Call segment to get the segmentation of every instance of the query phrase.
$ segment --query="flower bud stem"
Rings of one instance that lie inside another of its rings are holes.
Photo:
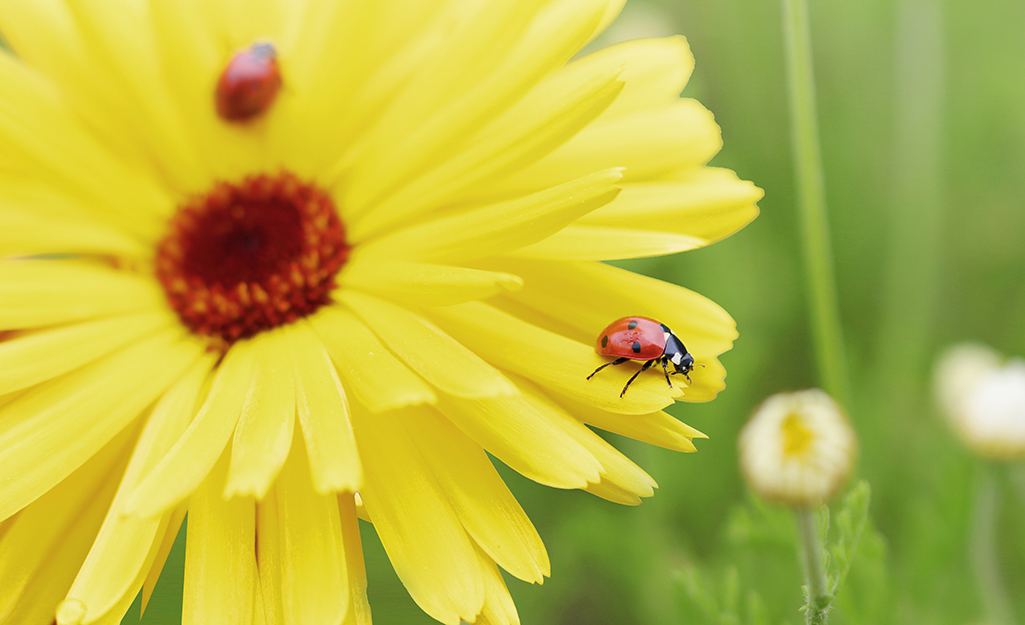
[[[978,466],[971,520],[970,551],[969,556],[979,594],[988,623],[995,625],[1015,625],[1015,618],[1000,569],[996,534],[998,494],[997,472],[1002,468],[994,463],[984,462]]]
[[[807,580],[805,615],[807,625],[823,625],[828,622],[828,614],[833,597],[829,590],[824,566],[823,545],[815,519],[815,511],[810,508],[796,508],[795,512],[801,543],[801,553]]]

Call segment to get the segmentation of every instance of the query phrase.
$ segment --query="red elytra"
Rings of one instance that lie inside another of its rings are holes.
[[[282,80],[275,47],[269,43],[258,43],[236,53],[225,67],[217,83],[215,98],[217,113],[224,120],[234,122],[245,122],[263,113],[271,106],[282,84]]]
[[[654,319],[637,316],[631,316],[618,319],[607,326],[598,336],[595,347],[596,351],[603,356],[615,357],[616,359],[599,367],[586,378],[589,379],[606,367],[625,363],[632,360],[644,362],[643,366],[628,380],[620,395],[622,398],[630,385],[640,373],[657,363],[662,365],[667,383],[672,387],[669,376],[673,374],[681,374],[690,382],[689,373],[694,369],[694,359],[684,345],[668,326]],[[667,366],[671,363],[675,370],[670,374]]]
[[[661,357],[664,353],[668,335],[659,321],[645,317],[624,317],[613,322],[605,328],[596,340],[596,351],[601,355],[640,361],[646,361]]]

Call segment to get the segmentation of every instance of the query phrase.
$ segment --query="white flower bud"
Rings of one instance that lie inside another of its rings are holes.
[[[981,376],[964,398],[961,418],[956,423],[956,429],[968,446],[979,455],[997,459],[1012,459],[1025,456],[1025,360],[1013,359],[1004,366],[993,369]]]
[[[1004,359],[1000,354],[986,345],[966,342],[953,345],[947,348],[938,359],[934,371],[934,392],[937,405],[956,430],[964,417],[965,400],[980,379],[987,373],[999,367]]]
[[[856,438],[841,409],[829,395],[817,389],[777,394],[768,398],[756,411],[739,435],[739,453],[741,470],[752,489],[765,499],[802,507],[814,506],[830,498],[844,485],[854,466],[857,444]]]

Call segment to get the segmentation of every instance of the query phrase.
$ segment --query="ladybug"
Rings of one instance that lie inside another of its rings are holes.
[[[282,79],[277,59],[277,49],[270,43],[257,43],[236,53],[225,67],[217,83],[215,98],[217,113],[223,119],[230,122],[244,122],[266,111],[273,102],[282,84]]]
[[[604,368],[613,365],[619,365],[631,360],[644,362],[643,366],[628,380],[619,396],[623,397],[627,389],[637,376],[657,362],[662,365],[667,382],[672,387],[668,366],[671,362],[675,369],[671,374],[682,374],[690,384],[689,374],[695,366],[694,358],[670,328],[658,321],[647,317],[633,316],[618,319],[607,326],[598,336],[595,348],[598,353],[604,356],[616,357],[616,359],[599,367],[587,377],[588,380]]]

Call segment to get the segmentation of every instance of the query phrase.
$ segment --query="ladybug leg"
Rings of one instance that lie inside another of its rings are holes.
[[[660,360],[661,364],[663,368],[666,380],[670,388],[673,387],[669,376],[670,374],[668,371],[667,367],[669,359],[664,356]]]
[[[611,365],[619,365],[625,363],[631,359],[623,357],[610,362],[605,363],[599,367],[585,379],[590,379],[597,373],[603,369]]]
[[[656,360],[647,360],[644,364],[628,381],[621,392],[620,397],[622,398],[630,385],[640,374],[650,368]]]

